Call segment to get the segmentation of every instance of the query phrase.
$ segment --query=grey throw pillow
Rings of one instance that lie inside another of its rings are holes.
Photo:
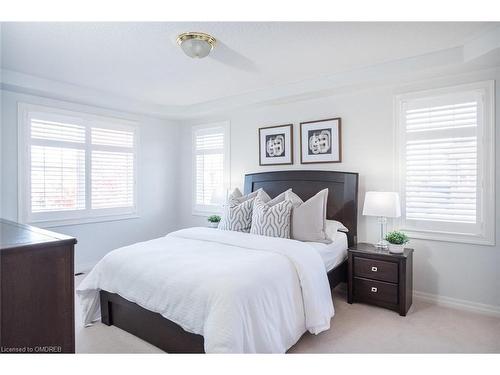
[[[285,199],[285,193],[283,193],[266,204],[259,194],[255,199],[252,216],[252,220],[250,233],[267,236],[285,238],[290,238],[290,216],[292,208],[292,202]]]
[[[305,202],[293,192],[286,192],[286,199],[291,201],[293,205],[291,216],[291,238],[302,241],[309,241],[327,243],[331,242],[326,233],[326,216],[328,189],[324,189]]]
[[[218,227],[221,230],[228,230],[244,232],[249,232],[251,227],[252,215],[254,199],[260,194],[262,200],[266,201],[270,200],[269,196],[261,189],[244,196],[242,195],[238,188],[229,196],[227,201],[223,208],[223,213],[221,221]]]

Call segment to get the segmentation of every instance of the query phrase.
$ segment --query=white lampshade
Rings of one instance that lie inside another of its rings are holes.
[[[366,192],[363,210],[363,215],[369,216],[388,217],[400,217],[401,215],[400,203],[399,194],[395,192],[377,192],[372,191]]]

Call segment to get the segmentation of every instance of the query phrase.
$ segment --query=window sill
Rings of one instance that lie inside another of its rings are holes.
[[[202,206],[204,205],[193,205],[192,208],[192,216],[208,217],[212,215],[217,215],[221,216],[223,212],[223,210],[221,206],[217,205],[211,205],[213,206],[208,205]]]
[[[136,212],[131,214],[111,215],[84,218],[76,219],[55,220],[39,221],[32,221],[27,223],[27,224],[35,226],[42,228],[54,228],[58,227],[71,226],[103,222],[118,221],[125,220],[136,219],[140,217]]]
[[[478,235],[460,233],[419,230],[401,227],[401,231],[405,232],[410,238],[417,239],[437,241],[456,243],[470,244],[491,246],[495,245],[495,238],[488,238],[484,236]]]
[[[208,211],[210,212],[204,211],[192,211],[192,215],[194,216],[203,217],[208,217],[213,215],[217,215],[219,216],[223,213],[219,211]]]

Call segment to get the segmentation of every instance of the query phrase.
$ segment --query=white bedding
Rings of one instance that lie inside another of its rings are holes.
[[[161,238],[124,247],[111,252],[100,261],[77,288],[84,312],[84,323],[88,324],[100,318],[98,291],[102,289],[114,293],[147,309],[159,313],[183,327],[186,331],[203,335],[206,353],[250,352],[273,353],[283,353],[295,343],[306,330],[314,334],[329,329],[334,310],[325,267],[320,255],[306,243],[294,240],[261,236],[245,233],[204,228],[190,228],[174,232]]]
[[[347,252],[348,246],[347,235],[342,232],[337,232],[332,240],[331,244],[327,244],[315,242],[306,242],[318,252],[322,259],[328,272],[344,261],[347,257]]]

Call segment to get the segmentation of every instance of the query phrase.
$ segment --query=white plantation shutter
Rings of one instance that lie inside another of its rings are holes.
[[[31,212],[36,213],[81,210],[85,209],[86,182],[85,165],[85,143],[86,137],[85,128],[77,118],[51,116],[49,120],[45,114],[33,113],[29,120],[30,150],[30,176]]]
[[[201,154],[196,155],[196,205],[207,205],[216,204],[216,189],[222,187],[223,183],[223,156],[221,152],[220,154]]]
[[[485,122],[484,107],[484,92],[475,90],[465,90],[436,95],[423,96],[402,100],[400,104],[400,147],[402,210],[403,226],[409,230],[452,233],[476,236],[484,235],[485,223],[484,200],[486,169],[484,163],[486,158],[483,140]]]
[[[477,185],[477,130],[478,122],[477,113],[478,101],[470,101],[463,103],[457,98],[457,103],[448,105],[419,107],[417,102],[413,106],[417,109],[407,109],[405,114],[406,124],[406,219],[444,221],[470,223],[476,224],[478,186]]]
[[[91,127],[91,132],[92,156],[91,154],[92,188],[91,195],[92,209],[123,207],[130,207],[134,205],[134,132],[131,130],[119,130],[95,127]],[[105,146],[105,149],[99,149],[99,146]]]
[[[85,150],[60,147],[54,147],[31,145],[31,208],[32,212],[42,212],[85,209]]]
[[[227,183],[227,166],[228,160],[227,151],[228,147],[227,140],[227,126],[224,124],[212,124],[212,125],[197,127],[193,129],[193,147],[194,169],[193,173],[194,177],[193,205],[194,211],[201,212],[219,212],[221,200],[224,196]]]
[[[446,138],[431,140],[407,141],[406,148],[406,215],[407,219],[424,220],[431,220],[470,223],[477,223],[477,136]]]
[[[134,146],[134,134],[133,130],[123,130],[111,129],[96,127],[92,127],[91,130],[92,144],[95,145],[113,146],[132,149]]]
[[[92,209],[120,207],[128,207],[133,206],[134,192],[134,171],[133,152],[127,152],[92,151],[92,196],[91,200],[92,204]]]
[[[135,187],[136,175],[135,157],[136,151],[136,131],[133,125],[119,123],[113,119],[107,119],[100,117],[23,104],[20,108],[21,131],[20,136],[20,220],[27,222],[62,222],[70,220],[77,223],[81,220],[92,221],[97,218],[108,216],[130,214],[135,212],[136,191]]]
[[[75,124],[72,122],[79,122],[78,118],[72,121],[69,117],[65,120],[58,121],[60,122],[43,120],[35,115],[31,120],[31,138],[36,139],[65,142],[78,143],[82,144],[85,143],[85,127],[81,125]]]
[[[472,96],[470,102],[460,103],[467,100],[465,99],[455,98],[457,104],[431,106],[433,104],[425,103],[423,108],[411,109],[407,109],[406,114],[406,128],[407,132],[415,132],[435,130],[446,129],[454,129],[472,127],[477,127],[477,112],[478,102]]]

